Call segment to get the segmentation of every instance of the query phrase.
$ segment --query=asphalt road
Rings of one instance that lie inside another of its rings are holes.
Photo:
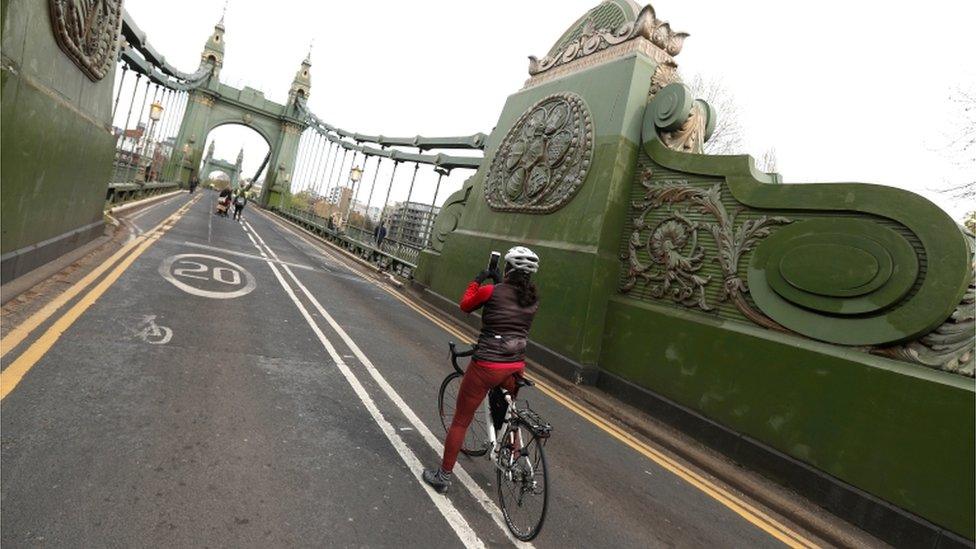
[[[445,547],[512,544],[496,510],[495,473],[487,459],[460,458],[455,483],[447,498],[433,494],[419,481],[419,464],[438,464],[443,431],[436,413],[437,386],[450,370],[445,345],[452,336],[385,290],[254,209],[247,209],[243,223],[211,215],[213,194],[180,195],[128,217],[139,232],[150,230],[191,200],[197,200],[60,334],[40,336],[64,309],[2,359],[6,369],[37,339],[48,344],[17,385],[2,398],[1,468],[2,546],[157,546],[190,547],[360,546]],[[548,448],[551,497],[547,522],[535,547],[764,547],[782,544],[716,498],[655,463],[541,392],[528,389],[521,395],[556,428]]]

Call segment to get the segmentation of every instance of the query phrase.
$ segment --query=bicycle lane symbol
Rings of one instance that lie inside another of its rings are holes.
[[[139,327],[143,328],[136,332],[136,337],[138,337],[148,344],[159,345],[166,344],[172,339],[173,333],[172,329],[168,327],[159,325],[155,323],[156,315],[145,315],[142,322]]]
[[[160,264],[159,271],[162,277],[178,288],[192,295],[216,299],[230,299],[243,296],[254,290],[256,286],[255,276],[239,265],[223,258],[205,254],[178,254],[167,258]]]

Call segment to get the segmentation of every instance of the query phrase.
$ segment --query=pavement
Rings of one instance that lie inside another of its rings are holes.
[[[282,546],[444,547],[513,546],[498,509],[494,470],[487,459],[460,457],[451,491],[445,497],[428,490],[419,477],[420,467],[437,465],[444,433],[437,412],[437,389],[448,372],[447,342],[457,337],[340,255],[306,241],[294,228],[249,205],[241,222],[213,215],[213,193],[174,196],[122,218],[133,234],[115,262],[58,307],[35,307],[17,330],[5,325],[0,422],[0,542],[4,547],[55,546],[277,547]],[[546,449],[550,475],[549,513],[536,547],[810,547],[826,543],[674,458],[651,459],[641,445],[612,434],[551,389],[526,389],[519,395],[555,427]]]

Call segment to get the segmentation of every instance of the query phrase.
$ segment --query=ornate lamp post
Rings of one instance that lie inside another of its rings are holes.
[[[153,138],[157,122],[161,119],[163,111],[164,110],[162,104],[157,101],[152,103],[150,107],[149,117],[152,123],[151,123],[149,131],[143,144],[143,151],[139,154],[143,157],[149,144],[149,141],[154,139]],[[152,154],[146,166],[151,166],[153,165],[154,161],[156,147],[153,141]],[[146,174],[146,183],[150,180],[149,174]],[[150,174],[153,169],[150,167]]]
[[[192,152],[192,148],[189,142],[183,144],[181,152],[180,162],[178,168],[177,180],[182,182],[183,171],[186,167],[187,157],[190,157]],[[179,184],[182,186],[182,183]],[[191,175],[192,177],[192,170]]]
[[[353,190],[361,179],[363,174],[363,169],[358,166],[355,166],[350,169],[349,180],[353,183],[350,192],[349,203],[346,208],[344,214],[340,219],[340,226],[345,227],[352,208],[352,203],[354,195],[354,191]],[[342,192],[340,187],[337,206],[341,207]]]

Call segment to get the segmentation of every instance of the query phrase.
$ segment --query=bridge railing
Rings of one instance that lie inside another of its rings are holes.
[[[179,189],[177,182],[158,182],[140,183],[124,182],[122,183],[110,183],[106,195],[106,202],[107,206],[112,206],[139,199],[146,198]]]
[[[298,225],[317,236],[342,248],[383,270],[391,272],[408,279],[416,267],[421,248],[407,243],[384,238],[379,244],[373,234],[359,227],[349,226],[340,227],[329,223],[329,219],[301,209],[291,208],[280,208],[274,211],[282,217]]]

